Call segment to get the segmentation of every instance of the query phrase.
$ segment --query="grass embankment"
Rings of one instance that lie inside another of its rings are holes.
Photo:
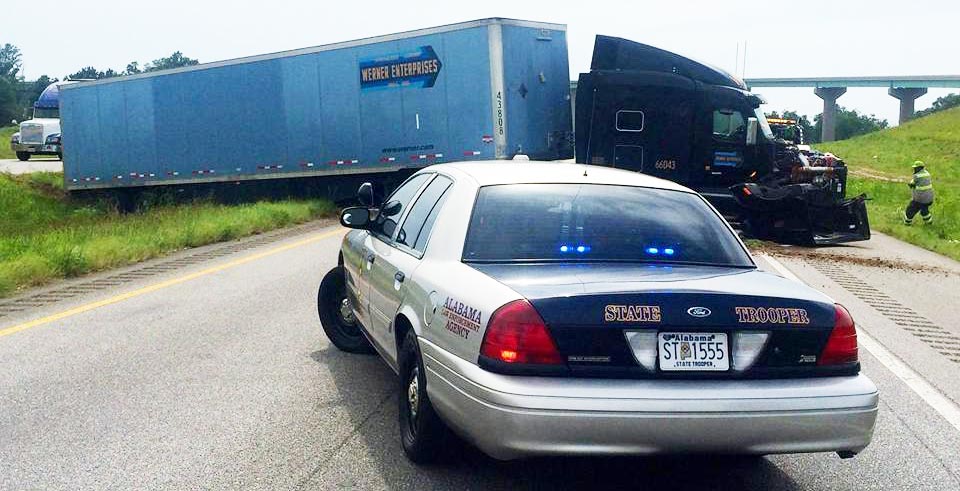
[[[897,127],[846,140],[815,145],[818,150],[831,152],[843,158],[850,167],[852,175],[849,180],[848,196],[866,192],[871,199],[868,203],[871,228],[960,261],[960,161],[960,107],[924,117]],[[932,176],[936,195],[932,211],[935,223],[925,226],[917,215],[912,226],[902,224],[901,215],[910,198],[910,191],[906,184],[911,175],[911,162],[922,159]]]
[[[18,131],[18,126],[7,126],[5,127],[0,127],[0,159],[10,159],[15,158],[15,154],[10,147],[10,139],[13,134]]]
[[[331,203],[321,200],[291,200],[234,205],[226,205],[207,202],[158,206],[135,213],[122,214],[106,203],[79,202],[70,199],[63,190],[62,173],[37,173],[21,176],[0,174],[0,298],[23,288],[38,285],[57,279],[134,263],[180,249],[246,236],[332,214],[335,210]]]

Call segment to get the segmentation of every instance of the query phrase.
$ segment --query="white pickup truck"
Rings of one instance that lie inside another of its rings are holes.
[[[34,155],[55,155],[62,160],[62,146],[59,113],[59,86],[73,82],[66,81],[52,83],[44,90],[34,105],[33,118],[19,124],[20,131],[12,135],[10,144],[18,159],[22,161],[27,161]]]

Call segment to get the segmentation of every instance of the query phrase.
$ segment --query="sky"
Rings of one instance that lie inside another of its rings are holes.
[[[578,2],[526,0],[470,2],[413,0],[348,2],[272,0],[218,2],[173,0],[46,0],[38,12],[22,15],[16,13],[32,3],[12,0],[0,0],[0,18],[12,16],[5,22],[0,19],[0,44],[11,43],[21,48],[26,78],[33,79],[43,74],[60,78],[85,66],[122,71],[130,61],[148,62],[180,50],[187,56],[206,62],[300,48],[488,17],[506,17],[567,24],[571,77],[588,70],[595,34],[613,35],[656,46],[750,77],[896,75],[960,75],[960,38],[956,21],[960,16],[960,0],[915,0],[908,2],[846,0],[785,2],[672,0],[655,2],[595,0]],[[841,105],[897,123],[899,103],[881,88],[851,89],[837,101]],[[768,102],[765,111],[791,109],[812,116],[822,111],[822,102],[810,88],[756,89]],[[917,109],[928,107],[937,98],[960,89],[932,89],[917,101]]]

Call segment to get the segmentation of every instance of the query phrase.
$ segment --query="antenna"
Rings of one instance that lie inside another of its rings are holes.
[[[740,43],[741,42],[737,41],[736,46],[736,51],[734,73],[735,74],[739,71],[740,55]]]
[[[745,70],[747,55],[747,42],[748,41],[744,40],[743,61],[741,75],[741,79],[745,78]]]
[[[596,86],[592,86],[591,97],[591,111],[586,146],[586,151],[584,173],[584,177],[587,177],[587,166],[592,161],[591,148],[593,128],[595,113],[596,96],[597,92]]]

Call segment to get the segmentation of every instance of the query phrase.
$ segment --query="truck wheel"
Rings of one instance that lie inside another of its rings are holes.
[[[61,153],[57,153],[57,157],[62,163],[63,158],[63,154]]]
[[[31,155],[29,152],[16,152],[16,157],[21,161],[27,161],[30,159]]]
[[[342,351],[353,353],[373,353],[373,349],[362,332],[354,315],[349,299],[346,294],[344,270],[342,266],[337,266],[329,271],[324,277],[319,287],[317,300],[318,312],[322,327],[326,335],[335,346]]]
[[[400,368],[399,424],[402,447],[407,457],[414,463],[425,464],[436,461],[449,437],[448,429],[436,413],[427,394],[424,367],[415,332],[410,328],[403,341],[399,356]]]

